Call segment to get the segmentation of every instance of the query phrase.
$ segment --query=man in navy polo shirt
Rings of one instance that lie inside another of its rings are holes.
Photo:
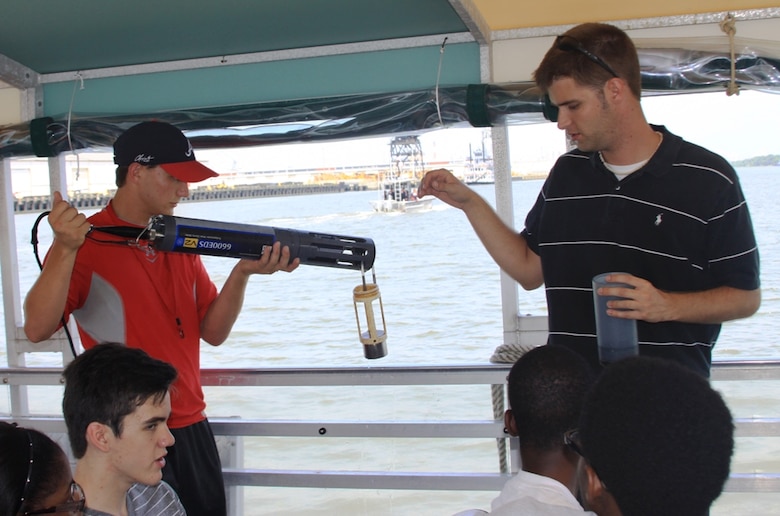
[[[519,235],[504,223],[486,201],[445,170],[430,171],[422,180],[419,195],[432,195],[464,211],[492,258],[527,290],[545,285],[549,314],[549,344],[566,346],[582,354],[595,368],[599,369],[591,281],[596,274],[620,270],[608,280],[629,284],[632,288],[605,288],[599,293],[627,298],[608,302],[610,316],[637,320],[640,354],[670,358],[708,377],[711,355],[723,321],[751,316],[760,306],[759,259],[750,216],[735,172],[725,159],[646,121],[640,104],[641,82],[638,54],[630,38],[616,26],[588,22],[559,35],[534,74],[536,83],[557,110],[557,122],[577,148],[559,157],[526,219],[525,228]]]

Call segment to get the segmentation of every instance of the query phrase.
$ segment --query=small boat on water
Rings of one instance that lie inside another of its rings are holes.
[[[488,184],[494,184],[495,180],[492,165],[488,166],[472,167],[464,178],[464,182],[469,185]]]
[[[388,172],[379,176],[379,199],[370,202],[376,212],[409,212],[422,211],[430,209],[434,199],[431,195],[418,199],[417,194],[420,181],[424,172],[424,164],[421,144],[417,136],[400,136],[395,138],[390,142],[391,154],[391,165]]]
[[[382,198],[370,202],[376,212],[412,212],[430,210],[434,198],[429,196],[421,198],[417,198],[416,194],[419,183],[419,180],[414,181],[410,180],[396,179],[381,181],[379,190]]]

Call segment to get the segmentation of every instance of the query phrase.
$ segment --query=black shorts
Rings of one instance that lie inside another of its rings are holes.
[[[189,516],[226,516],[226,500],[221,463],[213,434],[207,419],[189,426],[170,430],[175,439],[175,444],[168,448],[168,454],[166,458],[166,465],[163,469],[163,480],[170,484],[176,491]]]

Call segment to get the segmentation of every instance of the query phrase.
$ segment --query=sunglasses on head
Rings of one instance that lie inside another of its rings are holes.
[[[574,37],[567,35],[560,35],[556,37],[555,45],[558,50],[569,52],[577,52],[583,55],[609,73],[615,78],[619,77],[613,68],[601,58],[587,49]]]

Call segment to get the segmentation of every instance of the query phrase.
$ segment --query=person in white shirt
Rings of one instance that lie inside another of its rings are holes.
[[[508,378],[508,396],[510,408],[505,414],[505,424],[509,434],[519,436],[522,470],[506,483],[501,493],[491,504],[491,515],[527,514],[550,515],[585,514],[576,497],[576,470],[579,457],[564,444],[563,436],[566,431],[576,427],[585,393],[592,382],[592,374],[588,365],[580,356],[566,348],[554,346],[542,346],[529,351],[519,358],[510,371]]]
[[[586,393],[593,380],[592,371],[584,359],[574,352],[564,347],[546,345],[532,349],[520,357],[513,366],[507,378],[507,390],[510,409],[505,412],[505,426],[508,433],[519,438],[522,469],[505,484],[501,492],[492,502],[490,515],[517,515],[560,516],[594,514],[584,511],[577,499],[577,470],[579,455],[564,444],[564,433],[577,427],[581,408]],[[471,516],[487,512],[478,509],[458,512],[456,516]]]

